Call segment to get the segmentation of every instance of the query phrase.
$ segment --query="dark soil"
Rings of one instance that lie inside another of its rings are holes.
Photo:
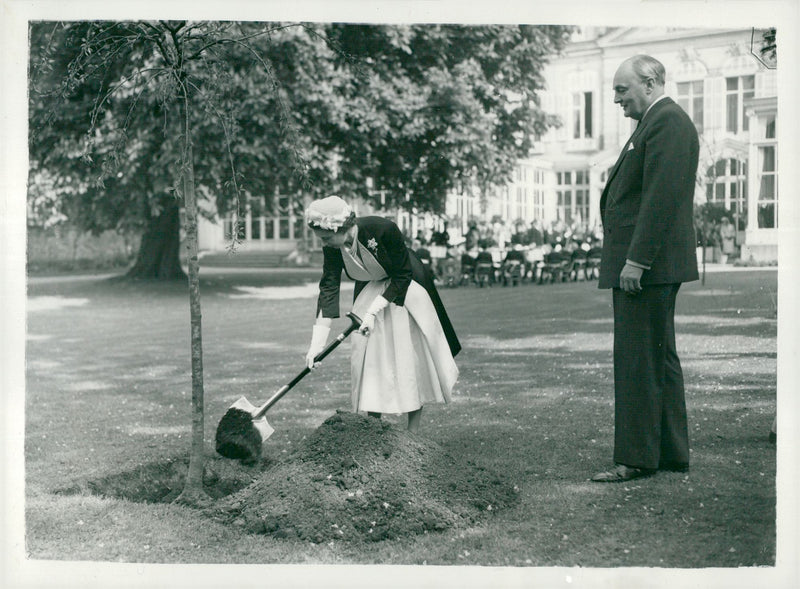
[[[263,442],[260,434],[253,425],[253,418],[249,412],[236,408],[230,408],[223,416],[218,426],[216,434],[216,451],[224,457],[232,459],[240,459],[245,465],[253,465],[260,459]]]
[[[147,463],[130,470],[76,484],[56,490],[57,494],[89,494],[126,500],[138,503],[169,503],[175,500],[183,490],[188,470],[189,457],[185,458],[171,458],[159,463]],[[218,457],[206,457],[203,487],[208,496],[216,500],[240,490],[250,484],[258,473],[255,469],[242,467],[236,462]]]
[[[209,512],[215,519],[242,527],[249,532],[320,543],[332,540],[375,541],[440,531],[476,522],[512,505],[517,499],[518,488],[486,469],[448,454],[437,444],[380,420],[348,412],[338,412],[329,418],[292,455],[264,471],[250,485],[218,502]]]

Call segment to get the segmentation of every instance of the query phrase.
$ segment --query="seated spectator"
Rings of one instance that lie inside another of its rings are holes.
[[[525,262],[525,255],[523,249],[521,245],[517,244],[511,249],[507,253],[503,261],[504,264],[510,261],[515,260],[521,262],[523,265]]]
[[[486,247],[482,247],[478,253],[475,260],[476,263],[487,263],[493,266],[493,258],[491,253]]]
[[[483,284],[480,277],[486,275],[489,284],[495,283],[494,260],[492,255],[485,243],[478,253],[475,260],[475,271],[476,279],[479,283]]]

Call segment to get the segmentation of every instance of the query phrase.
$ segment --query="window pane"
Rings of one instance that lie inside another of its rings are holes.
[[[703,126],[704,122],[703,101],[702,95],[701,97],[695,97],[693,101],[693,120],[698,130],[702,131]]]
[[[742,77],[743,87],[744,90],[753,90],[755,86],[754,75],[750,75],[752,76],[746,76]]]
[[[685,82],[683,83],[677,83],[677,92],[679,96],[683,96],[687,95],[689,90],[690,84],[689,82]]]
[[[261,217],[253,217],[251,220],[251,239],[256,240],[261,240],[261,233],[260,229],[261,225]]]
[[[716,162],[715,167],[715,176],[720,177],[726,175],[726,160],[722,159]]]
[[[265,218],[265,234],[264,239],[274,239],[274,222],[273,218]]]
[[[703,94],[704,81],[697,81],[693,83],[693,91],[695,96],[698,96]]]
[[[725,182],[717,182],[716,185],[715,190],[714,201],[723,201],[725,194]]]
[[[764,204],[760,204],[758,208],[758,228],[775,228],[775,203],[766,203]]]
[[[726,78],[726,86],[728,91],[734,91],[738,89],[738,78],[734,77],[730,78]]]
[[[576,174],[576,184],[581,185],[579,184],[583,184],[583,171],[577,171]]]
[[[727,96],[727,109],[726,130],[734,133],[738,131],[738,126],[737,122],[738,118],[738,96],[735,94],[731,94]]]
[[[557,184],[561,185],[562,183],[563,185],[563,177],[561,172],[557,172]]]
[[[775,131],[776,122],[775,121],[775,117],[770,117],[767,121],[765,129],[765,138],[772,139],[776,138]]]
[[[279,226],[279,238],[284,239],[289,239],[289,219],[284,217],[280,219]]]
[[[564,175],[564,184],[572,184],[571,173],[572,172],[565,172]]]
[[[588,138],[592,138],[592,93],[587,91],[584,95],[584,137]]]
[[[774,175],[762,175],[761,180],[759,194],[759,200],[773,200],[775,196],[775,179]]]
[[[758,149],[761,153],[761,171],[766,172],[771,171],[775,171],[775,146],[766,146]]]

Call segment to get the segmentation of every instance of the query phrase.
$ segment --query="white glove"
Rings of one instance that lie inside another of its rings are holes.
[[[315,365],[314,359],[318,354],[324,350],[330,330],[330,326],[315,324],[312,331],[312,338],[306,357],[306,364],[309,369],[313,369]]]
[[[362,319],[361,325],[359,329],[359,333],[368,337],[374,328],[375,316],[385,308],[389,303],[389,301],[379,294],[373,301]]]
[[[360,326],[358,331],[362,335],[368,337],[374,328],[375,317],[372,313],[367,313],[363,318]]]

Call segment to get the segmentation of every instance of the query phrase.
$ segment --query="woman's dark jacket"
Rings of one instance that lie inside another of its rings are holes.
[[[390,303],[403,306],[408,288],[412,279],[423,286],[430,297],[454,357],[462,348],[433,282],[433,278],[420,261],[406,245],[402,233],[396,224],[390,220],[377,216],[367,216],[356,219],[358,241],[370,251],[386,272],[390,281],[383,295]],[[323,317],[336,318],[340,317],[340,305],[339,296],[342,270],[347,274],[340,248],[323,247],[324,256],[322,277],[319,284],[320,295],[318,300],[317,315],[321,312]],[[354,300],[365,286],[366,282],[355,280]]]

